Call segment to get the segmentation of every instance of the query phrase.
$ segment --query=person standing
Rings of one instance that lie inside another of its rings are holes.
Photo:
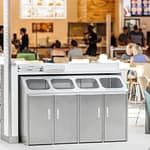
[[[21,36],[20,48],[20,52],[24,52],[23,51],[28,49],[29,43],[29,38],[27,33],[26,32],[26,28],[21,28],[20,31],[20,33],[22,37]]]
[[[87,32],[88,36],[88,39],[87,44],[89,45],[87,51],[86,50],[86,55],[92,56],[96,56],[97,49],[97,45],[96,44],[98,40],[97,38],[97,34],[93,31],[94,27],[95,26],[89,25],[88,26],[88,34]]]
[[[15,48],[16,49],[18,50],[20,46],[20,42],[18,38],[17,39],[17,34],[15,33],[13,33],[13,36],[12,41],[11,41]]]
[[[4,40],[3,29],[3,25],[0,25],[0,46],[3,52],[4,44]]]

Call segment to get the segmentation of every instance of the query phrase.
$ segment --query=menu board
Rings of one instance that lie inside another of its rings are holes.
[[[150,0],[131,0],[131,16],[150,16]]]
[[[131,0],[131,16],[142,16],[142,0]]]
[[[66,17],[66,0],[21,0],[21,18],[28,19],[48,19],[46,18],[55,19],[65,19]]]
[[[150,16],[150,0],[143,0],[142,4],[143,2],[143,16]]]

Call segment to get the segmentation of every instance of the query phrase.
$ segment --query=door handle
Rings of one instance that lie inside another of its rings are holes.
[[[56,119],[59,120],[59,117],[60,113],[59,109],[56,109]]]
[[[100,119],[101,115],[101,111],[99,106],[98,108],[98,119]]]
[[[48,120],[51,120],[51,109],[49,107],[48,112]]]
[[[106,110],[106,117],[109,118],[109,107],[107,105]]]

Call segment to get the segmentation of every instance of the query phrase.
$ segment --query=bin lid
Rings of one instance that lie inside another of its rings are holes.
[[[70,79],[64,79],[59,78],[55,79],[51,79],[51,81],[53,88],[58,89],[74,89],[74,85],[72,80]]]
[[[80,78],[76,79],[77,86],[82,89],[90,89],[99,88],[99,86],[96,80],[97,79],[89,78]]]
[[[34,90],[45,90],[50,89],[50,87],[47,81],[48,80],[42,79],[27,79],[26,82],[29,89]]]
[[[100,78],[99,80],[101,84],[104,88],[122,88],[123,86],[123,85],[120,79],[115,77],[109,77],[105,78]]]

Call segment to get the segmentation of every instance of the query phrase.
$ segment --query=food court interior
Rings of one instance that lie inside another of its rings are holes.
[[[71,150],[80,149],[89,150],[93,149],[114,150],[129,150],[135,148],[138,150],[150,150],[150,87],[149,83],[150,77],[150,16],[150,0],[5,0],[0,0],[0,31],[2,26],[3,33],[0,33],[0,49],[0,137],[0,150],[17,150],[21,149],[28,150],[43,150],[47,149],[64,150]],[[119,38],[122,32],[124,26],[128,32],[123,38]],[[90,46],[95,44],[94,50],[90,51]],[[133,36],[131,35],[135,27],[137,31]],[[133,57],[139,53],[141,58]],[[21,49],[23,45],[23,40],[27,45]],[[26,36],[24,41],[24,30]],[[43,117],[46,113],[47,117]],[[96,34],[96,39],[93,39]]]

